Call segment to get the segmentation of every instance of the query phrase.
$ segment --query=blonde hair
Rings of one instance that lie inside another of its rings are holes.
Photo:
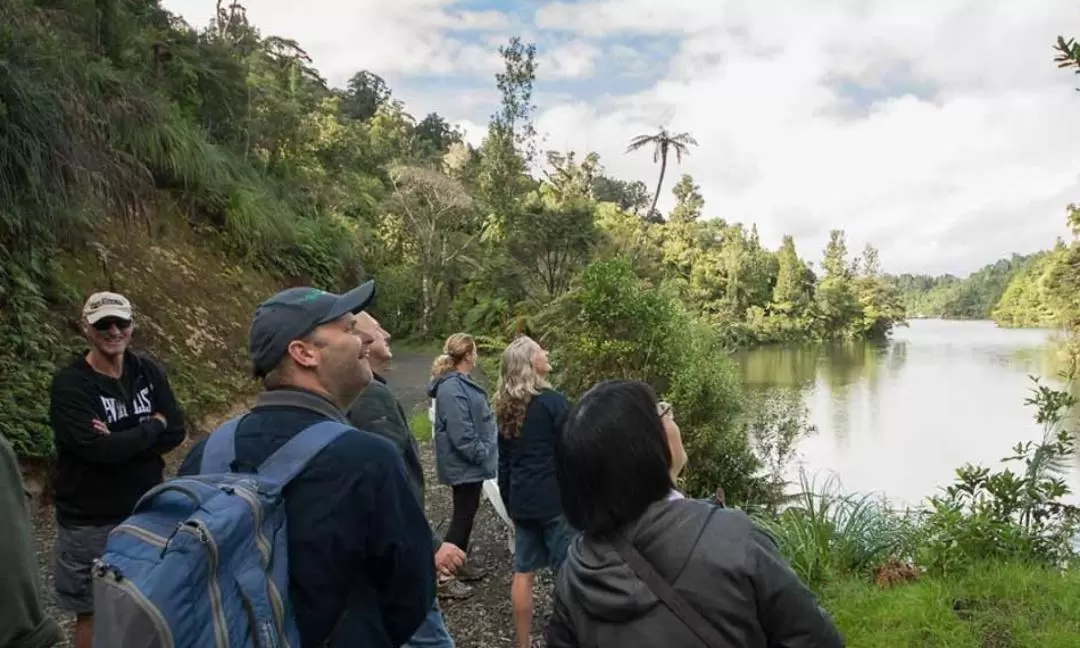
[[[523,423],[528,406],[533,398],[543,390],[552,386],[537,373],[532,362],[534,354],[540,350],[540,345],[531,338],[523,335],[511,342],[502,355],[500,366],[500,375],[493,400],[497,423],[503,437],[509,438],[517,436]]]
[[[476,349],[475,339],[470,335],[465,333],[455,333],[448,337],[443,346],[443,352],[433,361],[431,372],[431,378],[438,378],[451,371],[472,352]]]

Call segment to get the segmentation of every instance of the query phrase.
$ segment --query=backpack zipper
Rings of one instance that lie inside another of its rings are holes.
[[[224,614],[220,584],[218,576],[219,566],[219,555],[217,545],[209,531],[203,522],[199,520],[190,520],[189,522],[181,526],[179,530],[195,535],[207,548],[211,564],[211,571],[208,588],[212,611],[213,625],[217,648],[229,648],[229,638],[227,630],[227,622]]]
[[[166,547],[167,539],[159,535],[142,528],[133,525],[129,523],[123,523],[116,526],[110,534],[118,532],[130,534],[150,544],[160,548]]]
[[[241,497],[249,506],[255,519],[255,535],[256,543],[262,556],[264,567],[268,574],[268,592],[271,604],[274,624],[282,644],[286,648],[291,648],[284,629],[284,605],[282,596],[272,578],[271,551],[270,543],[263,531],[262,525],[263,521],[262,508],[256,495],[247,488],[241,485],[235,485],[233,492]]]

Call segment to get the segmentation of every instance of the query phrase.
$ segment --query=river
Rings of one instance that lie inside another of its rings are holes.
[[[880,493],[898,505],[916,505],[953,481],[955,469],[967,462],[995,467],[1018,441],[1041,439],[1041,426],[1034,421],[1034,409],[1024,403],[1033,385],[1028,375],[1038,375],[1057,385],[1050,353],[1051,331],[1030,329],[999,329],[990,321],[911,320],[909,327],[898,327],[889,342],[767,347],[736,354],[747,390],[754,392],[768,391],[803,400],[809,421],[817,430],[798,441],[789,475],[796,479],[800,468],[819,481],[833,474],[847,492]],[[1075,461],[1069,481],[1074,491],[1080,490],[1080,461]]]

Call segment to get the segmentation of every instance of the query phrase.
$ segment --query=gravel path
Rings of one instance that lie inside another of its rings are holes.
[[[449,628],[459,648],[492,648],[513,645],[512,617],[509,597],[512,572],[512,556],[508,548],[508,529],[485,499],[478,514],[471,541],[473,545],[470,558],[487,571],[486,579],[473,584],[474,594],[469,599],[441,601]],[[56,531],[52,507],[46,502],[38,506],[34,516],[39,565],[45,598],[49,611],[65,631],[65,641],[58,646],[69,648],[73,618],[62,613],[56,606],[52,573],[52,548]],[[400,354],[386,379],[408,411],[427,406],[426,386],[432,356],[410,352]],[[451,515],[450,489],[438,484],[434,472],[433,448],[425,443],[421,450],[428,482],[427,513],[430,521],[441,533],[446,531]],[[534,646],[543,646],[539,636],[551,606],[551,577],[545,571],[537,575],[535,602]],[[190,441],[167,457],[167,474],[171,476],[194,440]],[[251,405],[242,401],[231,411],[199,427],[209,429]]]

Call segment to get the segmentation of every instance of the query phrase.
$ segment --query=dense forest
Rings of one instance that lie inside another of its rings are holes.
[[[1043,327],[1069,329],[1077,321],[1078,305],[1072,296],[1080,286],[1080,255],[1073,244],[1058,240],[1052,249],[1028,255],[1015,255],[984,267],[964,278],[948,275],[887,275],[885,279],[901,293],[905,311],[910,318],[974,319],[991,319],[1000,326],[1012,328]],[[1070,206],[1070,224],[1076,219]]]
[[[936,276],[904,274],[887,276],[887,280],[901,292],[904,306],[909,317],[921,318],[970,319],[989,319],[1011,282],[1029,266],[1044,257],[1046,252],[1026,256],[1014,254],[1010,259],[1001,259],[978,270],[963,279],[950,274]]]
[[[501,49],[506,68],[495,80],[502,95],[481,148],[472,148],[437,112],[415,119],[376,73],[359,70],[342,89],[327,86],[298,42],[258,33],[239,3],[222,6],[206,29],[195,30],[151,1],[13,0],[2,7],[0,90],[0,194],[3,198],[4,296],[46,283],[51,246],[78,244],[79,234],[107,217],[151,223],[161,200],[178,203],[194,225],[213,229],[240,258],[292,280],[335,286],[368,274],[391,286],[379,304],[397,332],[429,337],[460,328],[496,332],[516,319],[533,315],[573,288],[576,275],[594,259],[630,258],[638,276],[654,284],[674,282],[689,307],[732,329],[740,341],[881,335],[903,316],[897,297],[879,277],[875,250],[868,248],[859,259],[850,259],[842,231],[834,232],[818,272],[798,255],[790,237],[777,252],[763,248],[754,227],[707,217],[704,201],[692,178],[684,174],[672,187],[677,203],[669,215],[654,212],[667,167],[697,144],[689,134],[656,133],[637,136],[629,146],[655,152],[661,176],[653,196],[644,184],[607,177],[595,153],[544,152],[544,176],[538,180],[525,172],[538,158],[531,120],[536,47],[514,39]]]

